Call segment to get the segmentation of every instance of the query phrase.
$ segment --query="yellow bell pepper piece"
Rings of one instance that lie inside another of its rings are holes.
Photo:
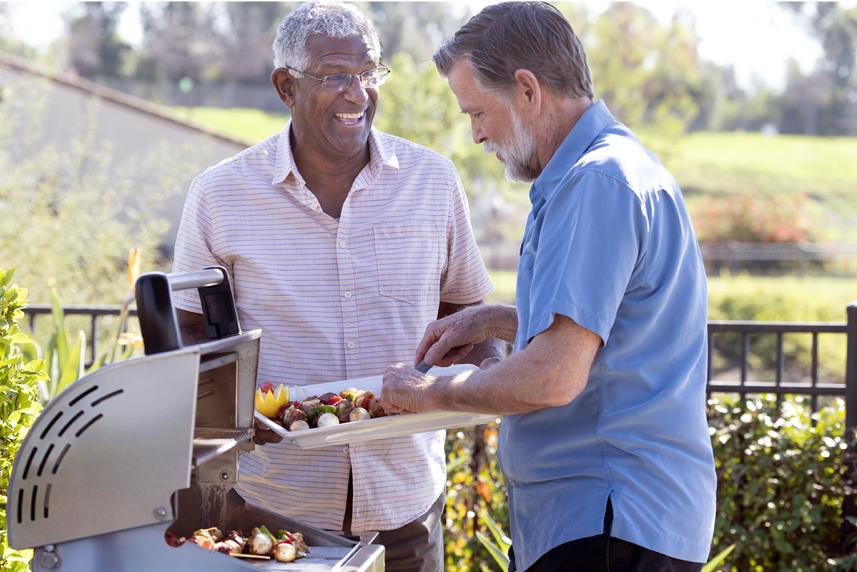
[[[255,408],[262,414],[269,418],[274,418],[276,414],[281,407],[289,402],[289,388],[281,384],[276,391],[269,391],[263,394],[260,388],[256,390],[255,399]]]

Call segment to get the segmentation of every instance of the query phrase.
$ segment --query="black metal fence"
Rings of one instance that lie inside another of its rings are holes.
[[[74,305],[62,307],[65,316],[81,316],[89,318],[87,356],[85,365],[87,369],[98,356],[99,348],[99,341],[101,337],[101,320],[106,317],[118,317],[122,309],[118,306],[81,306]],[[50,316],[52,312],[52,305],[32,305],[24,308],[24,312],[28,319],[29,332],[36,332],[37,321],[40,316]],[[137,309],[128,309],[129,316],[137,316]]]

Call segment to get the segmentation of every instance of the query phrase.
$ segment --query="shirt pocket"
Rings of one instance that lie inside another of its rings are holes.
[[[445,235],[441,234],[438,225],[404,225],[373,227],[375,255],[376,256],[380,295],[411,304],[422,302],[439,295],[440,282],[442,266],[441,252]]]

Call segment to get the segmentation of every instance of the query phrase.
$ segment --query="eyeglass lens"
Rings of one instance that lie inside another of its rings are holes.
[[[375,88],[382,84],[389,72],[385,69],[379,68],[366,71],[358,75],[361,86],[365,89]],[[322,86],[339,91],[344,91],[350,87],[354,75],[344,73],[340,74],[335,74],[323,77]]]

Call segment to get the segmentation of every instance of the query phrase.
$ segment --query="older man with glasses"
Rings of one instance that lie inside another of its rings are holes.
[[[706,278],[693,228],[677,182],[595,95],[583,46],[562,13],[544,2],[508,2],[484,8],[436,52],[433,60],[471,121],[473,140],[501,159],[510,178],[530,182],[531,210],[522,239],[515,307],[480,305],[430,324],[414,359],[443,364],[461,348],[495,336],[514,343],[514,354],[489,369],[449,378],[422,374],[404,365],[391,366],[384,378],[384,402],[406,411],[441,409],[503,414],[498,454],[508,487],[514,569],[535,572],[688,572],[700,570],[708,555],[713,532],[716,488],[713,454],[705,414],[706,364]]]
[[[174,269],[186,271],[217,264],[228,268],[243,328],[263,328],[258,380],[299,385],[379,374],[388,363],[412,357],[427,323],[481,301],[491,286],[471,230],[465,195],[451,162],[417,144],[371,129],[380,88],[391,71],[382,64],[378,36],[367,18],[351,6],[338,3],[310,3],[296,8],[280,25],[274,47],[273,87],[292,117],[288,126],[280,133],[203,172],[190,188],[176,245]],[[238,491],[252,503],[322,528],[352,532],[380,530],[388,571],[438,571],[444,569],[441,518],[446,478],[443,431],[307,452],[276,440],[271,432],[257,431],[257,439],[268,443],[241,457]],[[186,340],[202,337],[199,301],[191,294],[177,293],[176,304]],[[475,350],[469,358],[480,361],[499,353],[490,343]]]

